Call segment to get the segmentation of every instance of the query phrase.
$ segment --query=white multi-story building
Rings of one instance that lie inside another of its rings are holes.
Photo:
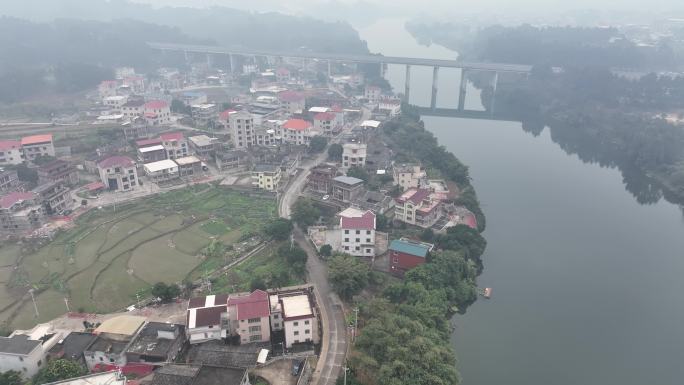
[[[420,165],[412,164],[400,164],[402,165],[395,164],[393,167],[393,180],[395,185],[399,185],[405,190],[413,188],[418,188],[424,185],[427,180],[427,173]]]
[[[282,171],[280,165],[268,164],[257,164],[252,171],[252,185],[256,188],[268,191],[277,191],[280,186],[282,175]]]
[[[188,142],[184,136],[182,132],[174,132],[172,133],[166,133],[159,135],[163,146],[167,153],[167,159],[174,159],[189,156],[189,149]]]
[[[268,293],[262,290],[257,290],[247,295],[231,295],[228,299],[228,317],[231,323],[230,334],[239,337],[241,344],[256,342],[269,342],[271,334],[269,297]]]
[[[254,122],[252,115],[247,112],[241,111],[228,114],[228,120],[229,134],[234,148],[241,149],[252,147],[255,143]]]
[[[443,206],[442,202],[436,197],[432,197],[432,192],[428,189],[417,189],[413,188],[406,191],[399,197],[395,199],[395,219],[399,221],[425,228],[431,227],[438,221],[442,214]]]
[[[109,190],[121,192],[133,190],[139,184],[136,166],[134,161],[130,158],[126,156],[114,156],[103,159],[97,165],[101,181]]]
[[[49,324],[42,324],[29,331],[16,331],[8,337],[0,337],[0,372],[4,372],[12,370],[19,372],[23,378],[28,379],[35,375],[43,366],[47,364],[46,357],[48,351],[64,337],[65,332],[54,330]]]
[[[288,112],[292,114],[297,113],[301,113],[305,109],[306,99],[304,94],[296,91],[283,91],[278,94],[278,98],[280,102],[282,107]]]
[[[154,126],[161,125],[170,124],[171,120],[171,115],[170,106],[168,102],[161,100],[153,100],[148,102],[143,105],[143,115],[149,126]]]
[[[53,134],[39,134],[41,135],[36,135],[24,137],[21,140],[21,145],[25,160],[31,161],[40,156],[48,156],[55,157],[55,151],[53,143]]]
[[[123,115],[125,119],[131,121],[138,117],[143,116],[145,109],[145,103],[143,99],[137,98],[134,99],[130,98],[121,106],[120,111]],[[145,119],[145,120],[147,124],[147,119]]]
[[[155,182],[161,182],[173,179],[180,177],[177,163],[170,159],[169,159],[159,161],[145,164],[144,167],[145,172],[148,178]]]
[[[300,294],[280,295],[279,298],[280,307],[282,310],[282,316],[285,339],[285,348],[291,348],[293,344],[304,343],[318,343],[318,329],[317,316],[309,294],[305,293]]]
[[[313,126],[310,122],[300,119],[291,119],[282,124],[282,130],[283,134],[282,139],[284,143],[299,145],[309,145],[311,138],[322,134],[322,132],[315,130]]]
[[[186,322],[186,335],[190,344],[200,343],[212,340],[220,340],[227,337],[230,326],[230,321],[228,317],[228,294],[221,294],[219,295],[211,295],[204,297],[191,298],[188,303]]]
[[[118,111],[122,111],[121,110],[123,106],[127,101],[127,96],[117,95],[113,95],[115,96],[110,96],[103,98],[103,106],[104,106],[112,110]]]
[[[337,114],[330,112],[322,112],[314,115],[314,127],[317,131],[321,132],[326,135],[330,136],[331,135],[340,128],[337,124]]]
[[[200,127],[206,127],[210,125],[210,123],[216,120],[218,113],[218,109],[216,104],[208,103],[202,104],[195,104],[191,106],[191,111],[192,117],[196,125]]]
[[[339,221],[341,241],[339,251],[345,253],[355,256],[364,257],[375,257],[376,225],[376,215],[370,210],[364,211],[350,207],[339,213],[340,221]]]
[[[0,142],[0,165],[5,165],[9,164],[14,165],[20,164],[24,162],[24,156],[22,147],[20,141],[16,140],[4,140]]]
[[[343,168],[360,167],[365,167],[367,156],[367,146],[365,143],[355,142],[349,142],[344,144],[343,143],[343,147],[342,164]]]

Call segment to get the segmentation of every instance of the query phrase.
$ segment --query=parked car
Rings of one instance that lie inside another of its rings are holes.
[[[292,371],[292,376],[298,376],[300,373],[304,365],[304,361],[302,360],[300,361],[295,361],[293,362]]]

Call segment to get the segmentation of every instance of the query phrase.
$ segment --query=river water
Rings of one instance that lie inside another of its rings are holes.
[[[464,315],[454,317],[453,343],[459,358],[458,367],[465,385],[507,385],[680,384],[684,382],[684,299],[684,220],[678,207],[663,200],[653,205],[640,205],[626,189],[619,171],[584,163],[576,156],[567,154],[551,140],[547,129],[538,138],[524,132],[520,123],[495,121],[424,117],[426,127],[438,137],[439,141],[470,167],[472,177],[487,218],[486,238],[488,243],[480,285],[493,288],[492,300],[478,300]],[[456,54],[442,47],[422,47],[405,31],[401,20],[383,20],[359,30],[372,51],[390,55],[438,58],[455,58]],[[440,72],[438,107],[457,106],[459,73],[455,70]],[[412,70],[411,103],[429,106],[432,69]],[[390,67],[387,76],[395,89],[403,91],[404,68]],[[481,108],[477,92],[470,88],[466,107]]]

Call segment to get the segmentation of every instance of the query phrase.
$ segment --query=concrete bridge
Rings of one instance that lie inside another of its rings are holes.
[[[183,52],[187,58],[189,54],[207,54],[207,61],[211,64],[213,56],[227,56],[230,61],[231,70],[234,70],[234,56],[296,58],[327,61],[329,76],[331,71],[331,63],[336,62],[379,64],[383,70],[387,64],[406,65],[404,101],[408,101],[410,94],[410,79],[412,66],[424,66],[433,68],[431,109],[436,110],[438,89],[439,68],[456,68],[461,69],[461,79],[459,89],[459,100],[458,111],[464,111],[464,107],[467,85],[467,74],[471,71],[482,71],[494,73],[493,88],[496,94],[499,73],[508,73],[527,74],[532,70],[532,65],[524,65],[500,63],[486,63],[464,62],[452,60],[400,57],[364,54],[366,55],[318,53],[303,51],[289,51],[255,50],[238,47],[228,47],[174,44],[150,42],[147,44],[153,49],[162,51]]]

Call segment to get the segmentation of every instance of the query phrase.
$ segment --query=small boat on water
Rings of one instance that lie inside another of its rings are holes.
[[[492,288],[491,288],[487,287],[489,288],[484,288],[484,289],[481,294],[484,298],[489,299],[491,298],[492,290]]]

